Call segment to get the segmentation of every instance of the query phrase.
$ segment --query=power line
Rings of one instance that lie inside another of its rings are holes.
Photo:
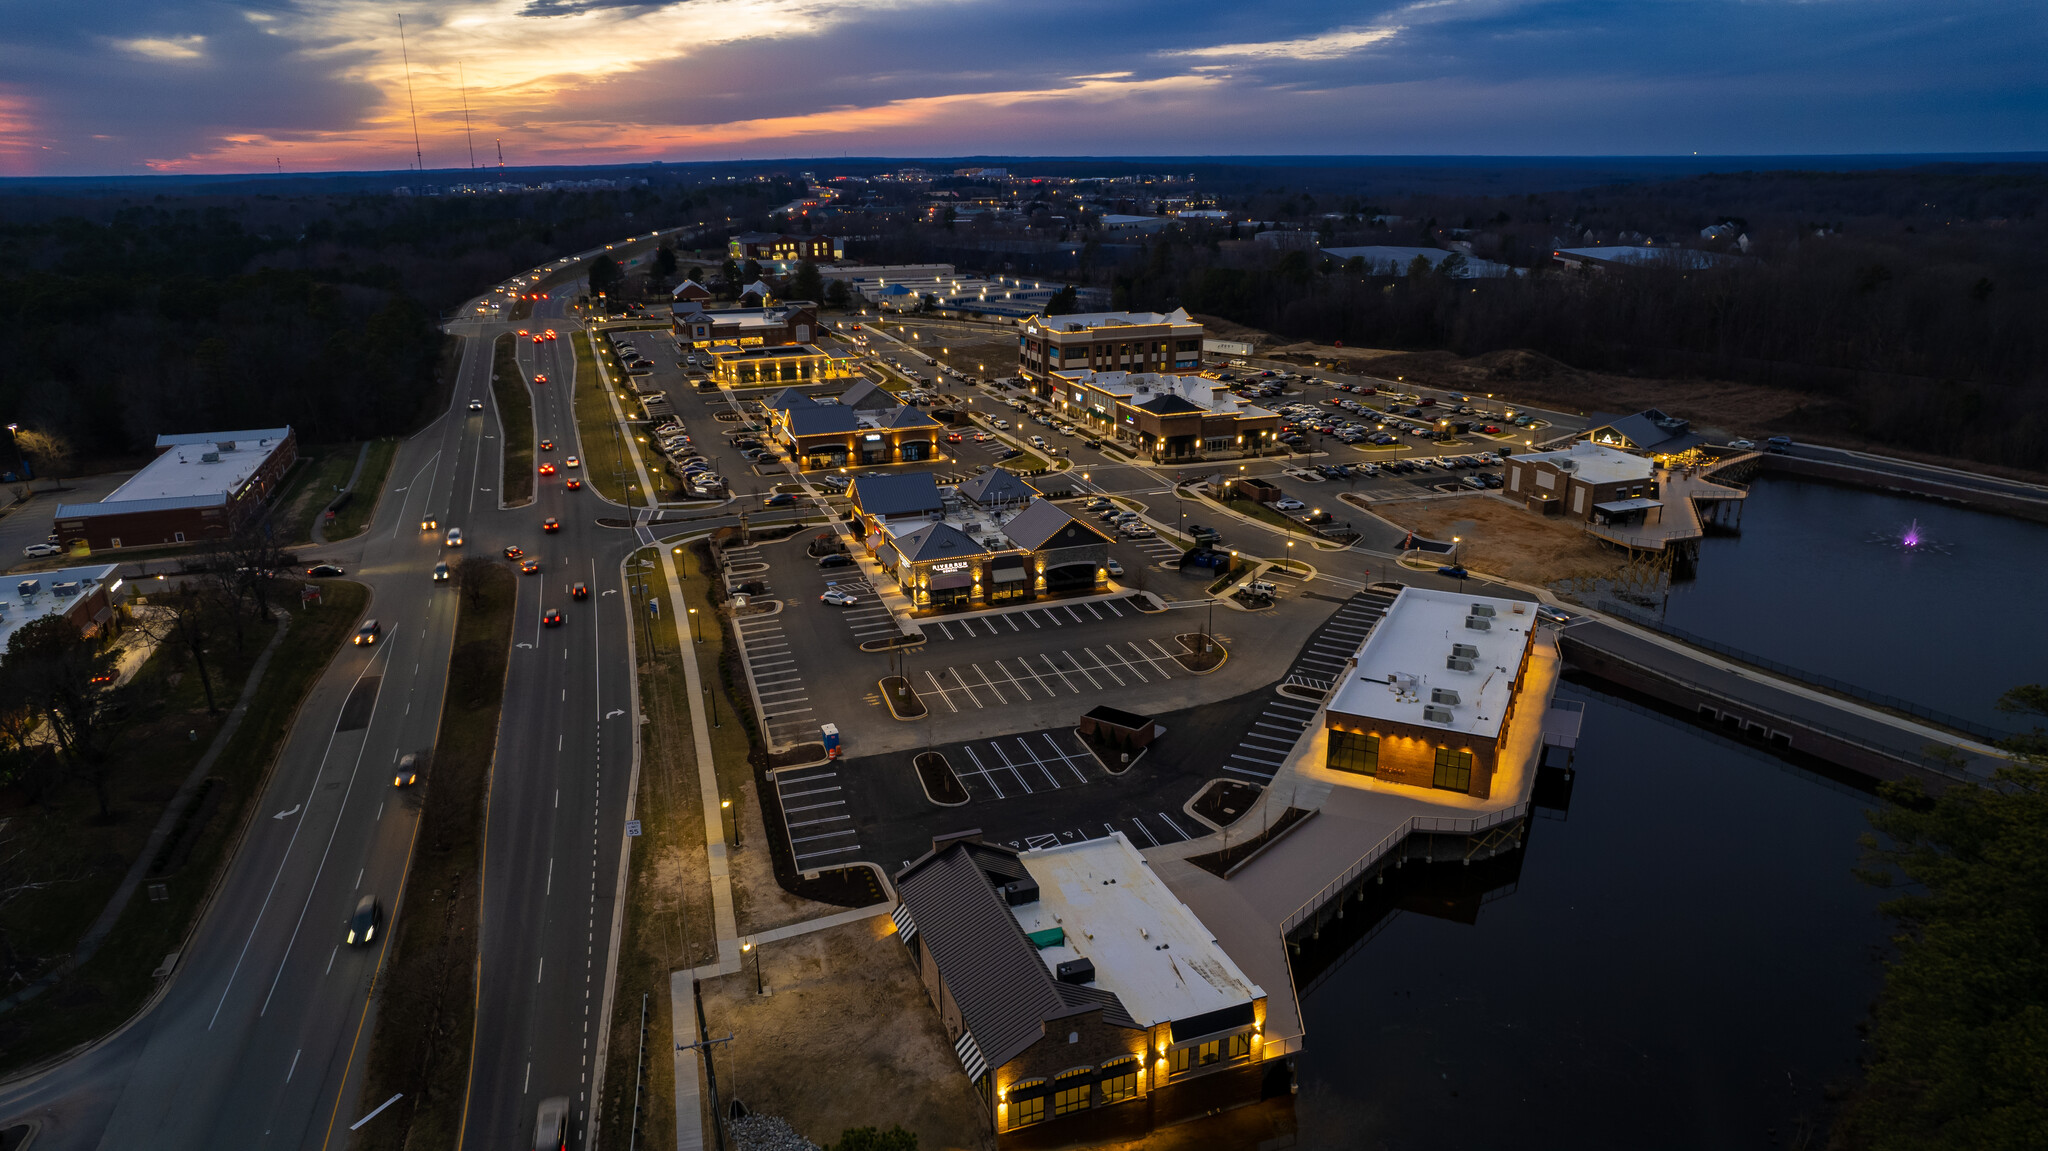
[[[404,64],[409,107],[415,143],[416,166],[419,171],[424,171],[424,166],[417,120],[417,114],[409,63],[409,53],[406,43],[402,13],[397,15],[401,37],[402,60]]]
[[[466,138],[468,142],[470,162],[472,171],[477,167],[474,151],[473,136],[471,132],[470,116],[466,98],[466,80],[462,62],[458,60],[458,77],[462,95]]]

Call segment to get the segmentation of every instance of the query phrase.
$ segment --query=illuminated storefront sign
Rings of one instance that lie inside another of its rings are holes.
[[[936,574],[947,574],[967,570],[970,566],[970,561],[948,561],[933,564],[930,570]]]

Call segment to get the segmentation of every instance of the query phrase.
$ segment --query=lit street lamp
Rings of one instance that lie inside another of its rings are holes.
[[[697,643],[701,643],[701,635],[697,618],[699,610],[695,607],[691,607],[687,609],[691,620],[693,636],[693,642]]]

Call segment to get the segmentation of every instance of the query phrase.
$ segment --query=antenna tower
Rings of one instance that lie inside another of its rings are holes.
[[[500,171],[504,169],[504,162],[502,150],[502,138],[497,138],[496,141],[498,164]]]
[[[402,12],[398,17],[401,39],[402,59],[405,69],[408,100],[415,143],[416,168],[423,172],[424,167],[417,121],[417,114],[409,63],[409,51],[407,50]]]
[[[468,144],[470,161],[472,170],[477,167],[474,151],[473,135],[471,131],[470,116],[466,98],[466,78],[464,74],[462,62],[458,61],[458,78],[462,93],[463,106],[465,125],[465,134]]]

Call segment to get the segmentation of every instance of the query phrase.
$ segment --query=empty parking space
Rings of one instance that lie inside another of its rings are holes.
[[[806,871],[835,866],[859,858],[859,844],[844,782],[836,767],[795,768],[775,775],[775,783],[790,846],[797,870]]]
[[[928,641],[943,642],[1032,633],[1038,634],[1138,618],[1144,614],[1139,605],[1148,603],[1138,596],[1119,599],[1066,604],[1057,602],[1025,610],[983,615],[927,620],[921,626]]]
[[[817,723],[791,633],[785,631],[782,615],[738,619],[736,626],[741,640],[741,653],[754,688],[762,723],[771,746],[800,742],[815,733]]]
[[[1351,598],[1308,639],[1283,683],[1325,693],[1392,602],[1392,595],[1367,591]],[[1273,777],[1316,714],[1317,704],[1276,694],[1248,726],[1218,766],[1221,771],[1266,782]]]
[[[1055,650],[950,663],[940,668],[928,668],[912,673],[914,686],[930,707],[952,714],[1021,705],[1058,698],[1109,693],[1186,676],[1174,661],[1175,649],[1156,637],[1082,644]]]

